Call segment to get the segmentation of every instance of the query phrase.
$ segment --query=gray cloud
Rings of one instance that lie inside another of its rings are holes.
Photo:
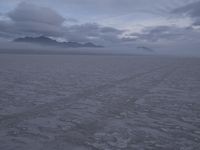
[[[84,15],[88,13],[88,10],[93,13],[88,16],[93,15],[100,16],[104,15],[109,16],[118,16],[122,15],[133,14],[139,12],[145,12],[149,14],[161,15],[166,13],[166,9],[171,7],[173,8],[177,5],[183,1],[183,3],[187,3],[187,1],[185,0],[167,0],[169,1],[163,0],[97,0],[57,0],[56,3],[60,3],[65,5],[63,6],[68,8],[70,7],[78,11],[82,11]],[[49,1],[53,3],[56,1],[52,0],[48,0],[49,3]],[[60,8],[64,8],[63,7],[58,4]],[[44,0],[44,1],[48,1],[46,0]]]
[[[63,38],[70,41],[76,41],[80,42],[93,41],[99,43],[105,43],[114,42],[121,39],[118,37],[125,31],[111,27],[107,27],[94,23],[89,23],[73,25],[64,25],[64,22],[70,21],[76,23],[77,19],[69,18],[66,19],[60,15],[55,11],[49,8],[45,7],[40,7],[34,4],[29,3],[25,2],[22,2],[13,10],[7,13],[7,20],[0,20],[0,36],[5,37],[9,37],[13,38],[21,36],[36,36],[40,35],[56,37]]]
[[[192,18],[194,22],[193,25],[200,25],[200,1],[196,1],[198,2],[194,2],[184,6],[176,9],[171,12],[178,14],[182,14],[188,16]]]
[[[136,41],[134,40],[141,41],[155,42],[168,41],[175,41],[177,42],[183,40],[181,41],[188,40],[198,40],[200,36],[199,32],[195,29],[191,27],[186,27],[168,26],[158,26],[154,27],[148,27],[144,29],[141,33],[134,33],[127,35],[129,37],[125,40],[130,41]]]
[[[55,11],[49,8],[45,7],[39,7],[33,4],[31,4],[26,2],[22,2],[12,11],[8,13],[8,15],[13,21],[18,22],[35,22],[47,24],[54,25],[61,25],[65,20],[65,18],[64,18]]]
[[[106,43],[120,41],[120,37],[119,36],[125,31],[117,29],[110,27],[106,27],[98,25],[100,24],[92,23],[85,23],[87,24],[76,25],[67,27],[66,33],[67,39],[74,40],[79,40],[80,42],[91,41],[91,40],[97,42],[102,43]]]
[[[0,29],[1,35],[7,36],[13,38],[20,36],[35,36],[39,35],[52,36],[61,36],[62,34],[62,27],[65,20],[64,18],[55,11],[49,8],[44,7],[40,7],[36,5],[25,2],[22,2],[13,10],[4,15],[4,19],[0,21]]]
[[[30,3],[26,2],[22,2],[18,4],[16,8],[6,14],[6,18],[0,20],[0,36],[6,38],[14,38],[24,36],[37,36],[42,35],[57,38],[63,38],[69,41],[86,42],[90,41],[99,44],[110,44],[117,43],[115,44],[123,43],[127,44],[143,41],[153,42],[154,43],[166,40],[170,41],[174,41],[188,39],[192,39],[196,38],[195,41],[199,36],[199,32],[191,27],[192,28],[186,28],[175,26],[175,25],[147,27],[138,33],[133,33],[125,35],[126,31],[112,27],[103,26],[99,24],[95,23],[89,23],[79,24],[76,19],[72,18],[65,18],[53,9],[45,7],[41,7],[37,5]],[[174,14],[185,13],[191,17],[195,19],[194,25],[197,24],[200,19],[198,21],[198,7],[195,6],[199,3],[187,5],[183,7],[178,8],[173,11]],[[128,0],[124,2],[120,0],[117,2],[112,0],[105,2],[114,6],[119,4],[119,10],[122,5],[133,4],[131,0]],[[94,3],[94,1],[90,0],[85,0],[85,2],[91,2],[92,8],[94,4],[95,5],[103,5],[102,1]],[[138,1],[140,0],[134,2],[140,6],[142,6],[146,0]],[[77,4],[81,0],[67,0],[71,5],[76,1]],[[68,24],[68,22],[73,22],[72,24]],[[64,0],[62,4],[65,4]]]
[[[170,39],[170,40],[175,38],[176,39],[181,37],[183,33],[182,34],[182,29],[174,26],[159,26],[155,27],[152,27],[154,28],[150,27],[145,29],[142,34],[138,34],[138,37],[141,39],[149,40],[153,41],[157,41],[163,39]]]
[[[61,39],[65,39],[69,41],[86,42],[90,41],[102,45],[111,45],[111,46],[119,49],[128,48],[131,50],[135,47],[142,46],[158,49],[182,49],[199,49],[200,30],[198,28],[200,24],[200,1],[194,0],[115,0],[102,0],[100,1],[90,0],[34,0],[36,1],[27,0],[1,0],[0,25],[0,39],[11,39],[26,36],[38,36],[42,35]],[[116,27],[127,29],[131,29],[129,31],[118,29]],[[191,23],[188,17],[193,20],[193,24],[189,25]],[[102,22],[105,26],[100,25]]]

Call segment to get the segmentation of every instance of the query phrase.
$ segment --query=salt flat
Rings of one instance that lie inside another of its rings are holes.
[[[200,58],[190,58],[155,56],[110,56],[48,55],[2,55],[0,57],[0,150],[198,150],[200,146]]]

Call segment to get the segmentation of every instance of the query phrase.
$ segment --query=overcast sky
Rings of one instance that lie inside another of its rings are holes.
[[[98,44],[102,44],[108,46],[112,46],[123,45],[130,48],[134,45],[139,45],[150,46],[154,48],[160,49],[164,48],[169,49],[175,49],[187,47],[188,51],[197,51],[200,47],[198,43],[200,43],[200,0],[55,0],[0,0],[0,40],[2,41],[11,40],[18,37],[44,35],[58,40],[84,42],[90,41]],[[186,49],[182,51],[187,51]]]

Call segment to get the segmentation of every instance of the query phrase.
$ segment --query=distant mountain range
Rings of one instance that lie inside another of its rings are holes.
[[[154,50],[148,47],[143,46],[139,46],[136,48],[147,52],[156,52]]]
[[[84,47],[99,48],[103,47],[103,46],[92,44],[94,43],[89,42],[85,43],[71,42],[59,42],[50,38],[44,36],[40,36],[38,37],[28,37],[18,38],[13,41],[16,42],[31,43],[37,44],[49,46],[56,46],[60,47],[77,48]]]

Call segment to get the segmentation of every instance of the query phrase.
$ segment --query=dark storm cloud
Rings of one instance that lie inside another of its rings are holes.
[[[74,25],[64,25],[64,23],[71,22],[77,23],[77,19],[69,18],[66,19],[59,14],[55,11],[49,8],[45,7],[40,7],[34,4],[31,4],[26,2],[22,2],[13,10],[7,13],[7,20],[0,20],[0,36],[5,37],[13,37],[13,38],[21,36],[35,36],[40,35],[56,37],[63,38],[70,41],[70,40],[82,42],[89,41],[93,41],[101,43],[105,42],[113,42],[119,40],[119,35],[121,35],[124,31],[111,27],[105,27],[95,23],[89,23]]]
[[[65,20],[65,18],[64,18],[55,11],[49,8],[45,7],[39,7],[35,5],[27,3],[28,2],[22,2],[12,11],[8,13],[8,15],[13,21],[18,22],[35,22],[47,24],[54,25],[61,25]]]
[[[200,1],[196,1],[198,2],[191,3],[182,7],[178,8],[172,11],[174,12],[172,13],[181,14],[188,16],[192,18],[194,22],[193,25],[200,25]]]
[[[39,35],[54,36],[61,36],[62,34],[62,24],[64,23],[65,19],[55,11],[49,8],[43,7],[38,7],[37,5],[26,3],[28,2],[22,2],[13,10],[4,15],[4,18],[7,17],[7,19],[1,20],[0,25],[0,31],[3,32],[11,37],[24,36],[35,36],[39,34]]]

